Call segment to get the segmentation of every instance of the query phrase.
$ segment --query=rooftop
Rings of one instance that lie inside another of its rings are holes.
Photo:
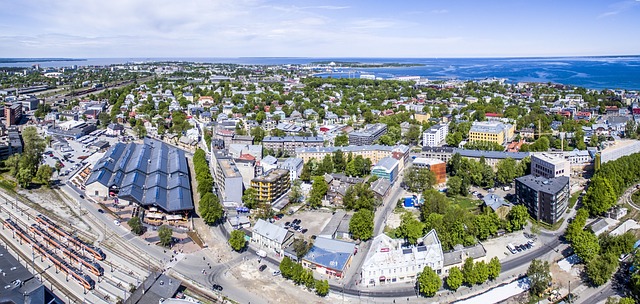
[[[562,176],[549,179],[542,177],[536,177],[532,175],[528,175],[517,178],[516,180],[524,184],[528,187],[537,191],[553,194],[558,193],[562,189],[569,184],[569,177],[565,176]]]
[[[505,128],[509,127],[511,125],[506,125],[500,122],[473,122],[472,126],[471,127],[470,132],[492,133],[498,133],[502,132]]]
[[[432,165],[442,164],[446,163],[439,159],[429,158],[424,158],[418,157],[413,160],[413,164],[427,165],[431,166]]]
[[[233,160],[231,159],[217,159],[218,165],[221,169],[226,179],[227,178],[241,177],[241,175],[238,170]]]
[[[251,181],[259,182],[263,182],[272,183],[279,179],[283,176],[289,174],[289,171],[284,169],[271,169],[263,175],[261,176],[256,177]]]

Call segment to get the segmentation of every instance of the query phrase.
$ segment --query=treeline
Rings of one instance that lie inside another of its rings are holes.
[[[479,161],[462,157],[459,153],[455,153],[447,164],[447,170],[451,176],[447,182],[447,195],[452,196],[460,195],[467,196],[470,185],[486,188],[490,188],[495,186],[496,181],[500,184],[507,184],[512,182],[516,178],[527,174],[529,171],[530,158],[526,157],[519,162],[511,158],[507,158],[499,161],[496,165],[497,169],[496,173],[486,162],[484,157],[481,157]]]
[[[221,205],[217,196],[213,194],[213,178],[211,175],[205,152],[201,149],[197,149],[193,157],[194,168],[196,175],[196,180],[198,183],[197,190],[200,196],[198,211],[205,222],[210,225],[218,222],[223,217],[223,210]]]
[[[329,291],[329,285],[327,280],[317,280],[313,278],[312,270],[308,269],[304,269],[302,265],[293,261],[288,257],[284,257],[279,267],[281,274],[284,278],[292,280],[295,284],[299,285],[303,285],[310,290],[315,289],[316,294],[323,297],[327,295]]]
[[[344,172],[346,175],[360,177],[369,175],[372,164],[371,160],[368,158],[363,158],[360,154],[354,157],[352,153],[345,154],[340,149],[331,154],[327,154],[322,161],[310,160],[304,164],[300,179],[304,181],[311,181],[312,176],[321,176],[325,174],[330,174],[335,172],[340,173]]]
[[[636,153],[619,159],[602,164],[592,178],[583,201],[584,205],[592,216],[602,214],[616,204],[617,200],[627,188],[640,180],[640,153]]]
[[[5,167],[9,169],[9,173],[15,178],[17,182],[22,188],[26,188],[33,182],[49,186],[54,169],[47,165],[41,163],[46,145],[46,141],[38,134],[35,127],[31,126],[23,129],[22,136],[24,144],[23,149],[23,153],[11,155],[5,162]],[[62,167],[59,161],[55,167],[59,171]]]

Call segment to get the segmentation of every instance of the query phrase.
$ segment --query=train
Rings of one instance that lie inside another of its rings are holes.
[[[4,222],[4,226],[17,234],[19,238],[31,245],[34,250],[41,254],[52,262],[56,268],[71,276],[76,281],[86,289],[90,290],[95,288],[95,281],[90,276],[83,273],[74,267],[70,265],[50,251],[44,247],[38,242],[30,236],[19,226],[11,219],[6,219]]]
[[[50,231],[62,238],[66,238],[69,242],[73,243],[76,247],[81,249],[89,253],[96,259],[101,261],[105,259],[106,257],[105,253],[99,248],[86,243],[76,237],[71,235],[59,227],[43,215],[39,215],[35,218],[37,222],[48,227]]]
[[[52,247],[60,249],[65,256],[88,269],[92,273],[97,276],[101,276],[104,274],[104,270],[101,265],[86,258],[82,255],[78,253],[74,250],[62,244],[52,236],[34,223],[30,228],[31,232],[40,236],[44,240]]]

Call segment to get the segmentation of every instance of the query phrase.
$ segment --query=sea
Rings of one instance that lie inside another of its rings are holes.
[[[353,58],[269,57],[205,58],[90,58],[82,59],[48,58],[0,58],[0,67],[30,67],[38,63],[41,67],[100,66],[117,64],[168,61],[257,65],[309,64],[316,62],[335,62],[339,64],[330,73],[321,71],[315,75],[321,77],[360,77],[360,75],[374,75],[378,78],[387,79],[404,76],[418,76],[432,80],[479,80],[491,78],[505,79],[508,83],[527,82],[547,82],[578,86],[593,89],[613,89],[640,90],[640,56],[596,56],[592,57],[539,57],[517,58]],[[391,63],[404,64],[415,64],[416,66],[381,67],[359,68],[339,68],[341,62],[353,62],[369,64]]]

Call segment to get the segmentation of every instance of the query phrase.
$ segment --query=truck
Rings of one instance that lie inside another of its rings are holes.
[[[258,250],[256,253],[259,257],[264,258],[266,257],[267,253],[263,250]]]

